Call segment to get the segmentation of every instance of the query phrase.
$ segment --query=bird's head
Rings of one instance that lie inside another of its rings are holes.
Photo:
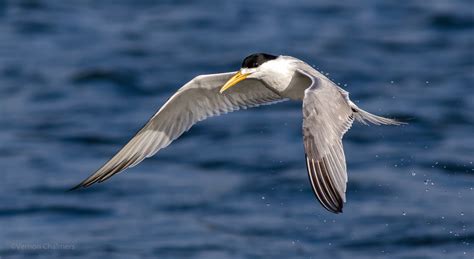
[[[246,57],[243,61],[240,70],[232,77],[228,80],[220,90],[220,93],[222,93],[231,87],[242,81],[246,79],[256,79],[266,81],[264,80],[270,77],[276,78],[280,74],[289,70],[287,64],[288,62],[282,59],[281,56],[275,56],[270,54],[262,53],[257,53]]]

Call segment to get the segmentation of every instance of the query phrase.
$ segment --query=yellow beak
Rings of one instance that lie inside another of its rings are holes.
[[[220,90],[220,93],[222,93],[231,87],[235,85],[241,81],[247,78],[247,76],[251,73],[243,74],[239,71],[233,77],[228,80]]]

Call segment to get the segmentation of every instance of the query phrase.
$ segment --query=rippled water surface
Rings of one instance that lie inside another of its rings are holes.
[[[351,4],[334,1],[132,1],[118,0],[98,1],[21,0],[0,2],[0,258],[401,258],[474,258],[474,220],[474,5],[472,1],[384,1],[366,0]],[[372,112],[402,119],[410,124],[400,127],[354,126],[344,139],[349,175],[347,202],[343,214],[333,215],[324,210],[315,199],[307,179],[301,133],[301,103],[290,102],[238,112],[199,123],[171,146],[134,168],[92,188],[75,192],[64,192],[96,169],[130,138],[177,88],[198,74],[236,70],[245,55],[259,51],[296,56],[312,64],[346,89],[360,106]]]

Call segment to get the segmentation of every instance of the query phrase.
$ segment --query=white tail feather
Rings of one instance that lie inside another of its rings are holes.
[[[354,111],[354,118],[358,121],[362,123],[367,125],[370,123],[377,125],[399,125],[406,124],[406,123],[395,120],[375,115],[361,109],[351,102],[350,104]]]

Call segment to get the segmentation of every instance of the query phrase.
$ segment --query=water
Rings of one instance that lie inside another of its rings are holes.
[[[474,136],[474,32],[473,5],[471,1],[384,1],[366,0],[351,4],[326,1],[203,1],[84,1],[0,1],[0,258],[99,258],[377,258],[474,258],[474,220]],[[259,51],[297,56],[312,64],[348,90],[361,107],[375,113],[399,118],[410,123],[402,127],[354,126],[344,140],[349,171],[348,200],[342,215],[331,215],[320,206],[313,195],[306,175],[301,134],[301,104],[291,102],[234,113],[199,123],[175,143],[152,158],[103,184],[78,192],[64,192],[96,169],[130,138],[177,88],[198,74],[236,70],[245,55]]]

